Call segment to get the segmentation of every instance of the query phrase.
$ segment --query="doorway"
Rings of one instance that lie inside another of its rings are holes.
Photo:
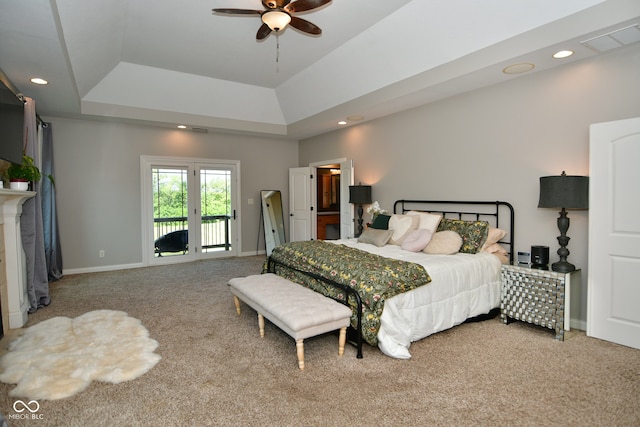
[[[316,168],[316,204],[317,218],[316,222],[317,236],[317,240],[335,240],[340,238],[340,184],[341,172],[339,163]]]
[[[321,216],[318,207],[323,203],[318,201],[318,186],[317,181],[318,169],[338,169],[340,177],[334,183],[340,187],[335,193],[336,201],[340,201],[335,205],[339,215],[339,224],[336,230],[342,239],[353,237],[353,207],[349,202],[349,186],[353,184],[354,168],[352,159],[342,158],[313,163],[307,167],[291,168],[289,172],[289,199],[290,231],[291,241],[300,241],[318,239],[318,220]],[[331,204],[329,195],[329,210]]]
[[[143,205],[143,261],[147,264],[159,264],[189,261],[206,258],[235,256],[238,252],[238,226],[236,205],[239,162],[222,160],[174,158],[141,156],[141,166]]]

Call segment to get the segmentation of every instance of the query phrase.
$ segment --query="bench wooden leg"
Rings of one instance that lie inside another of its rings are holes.
[[[261,337],[264,337],[264,317],[259,312],[258,314],[258,323]]]
[[[298,339],[300,340],[296,340],[296,345],[298,362],[299,368],[300,370],[304,370],[304,348],[303,339]]]
[[[239,315],[241,314],[240,305],[240,299],[236,296],[234,294],[234,302],[236,309],[237,314]]]
[[[344,350],[346,341],[346,334],[347,328],[345,327],[340,329],[339,336],[339,348],[338,353],[340,357],[344,354]]]

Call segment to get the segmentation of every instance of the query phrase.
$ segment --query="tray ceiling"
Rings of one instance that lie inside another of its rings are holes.
[[[229,16],[211,14],[211,9],[223,7],[261,9],[260,0],[91,0],[33,0],[1,2],[0,8],[0,69],[22,94],[34,98],[40,115],[105,118],[172,127],[179,124],[200,128],[278,136],[300,139],[335,129],[337,121],[356,114],[369,120],[459,93],[518,77],[500,72],[510,63],[533,62],[537,72],[599,53],[580,42],[640,21],[640,3],[635,0],[488,0],[480,1],[458,0],[334,0],[324,7],[299,15],[323,28],[320,36],[308,36],[289,26],[279,35],[256,41],[255,35],[260,23],[259,15]],[[567,48],[577,51],[573,57],[560,61],[550,58],[555,48]],[[28,80],[36,76],[49,80],[48,86],[35,86]]]

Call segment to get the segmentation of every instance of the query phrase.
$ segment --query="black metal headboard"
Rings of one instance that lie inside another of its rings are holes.
[[[489,222],[491,226],[505,230],[507,234],[499,243],[507,247],[510,263],[513,263],[515,258],[514,245],[514,222],[515,218],[513,206],[510,203],[502,201],[449,201],[427,200],[397,200],[394,204],[393,212],[396,214],[403,214],[409,211],[419,211],[433,213],[441,213],[443,217],[450,218],[472,220],[481,220]]]

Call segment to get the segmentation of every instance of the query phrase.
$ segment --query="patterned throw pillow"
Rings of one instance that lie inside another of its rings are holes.
[[[486,221],[469,221],[456,219],[444,218],[440,221],[437,231],[442,231],[449,230],[457,232],[461,236],[463,243],[460,252],[474,254],[478,253],[487,239],[489,227],[489,223]]]

